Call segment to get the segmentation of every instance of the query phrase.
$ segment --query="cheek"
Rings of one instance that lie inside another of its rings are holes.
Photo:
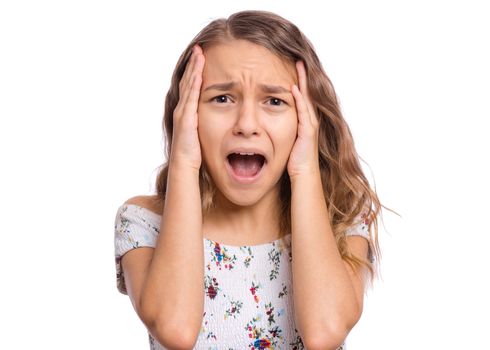
[[[198,123],[197,130],[200,144],[203,152],[202,156],[205,158],[210,152],[212,148],[213,139],[212,138],[213,132],[212,127],[212,123],[210,123],[205,117],[198,114]]]
[[[213,124],[211,120],[210,121],[209,113],[206,112],[205,109],[198,109],[198,125],[197,129],[200,140],[208,140],[210,135],[212,135],[214,131],[213,130]]]
[[[221,140],[223,139],[224,133],[223,126],[221,125],[211,118],[209,114],[204,113],[198,114],[198,125],[197,130],[202,152],[202,156],[207,162],[213,162],[215,158],[219,155],[220,149]]]
[[[291,150],[296,140],[297,136],[297,122],[293,120],[286,120],[280,123],[271,124],[270,135],[272,135],[274,144],[276,149],[280,150],[279,152],[285,157],[289,156]]]
[[[297,124],[296,124],[290,128],[289,131],[287,138],[287,141],[288,149],[291,150],[296,140],[297,136]]]
[[[285,129],[284,135],[285,141],[284,139],[285,145],[287,145],[290,150],[294,144],[297,137],[297,133],[298,125],[297,115],[294,113],[292,117],[288,119],[288,121],[284,126],[284,131]]]

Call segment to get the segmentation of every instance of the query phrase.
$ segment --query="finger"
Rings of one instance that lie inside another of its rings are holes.
[[[194,63],[192,68],[194,69],[190,72],[189,82],[183,92],[182,100],[186,105],[189,98],[189,96],[193,88],[193,85],[196,79],[196,75],[202,78],[202,74],[204,63],[204,55],[197,53],[195,53]]]
[[[303,61],[297,61],[296,64],[298,74],[299,88],[305,98],[309,99],[309,93],[308,89],[306,71],[305,66]]]
[[[196,53],[203,54],[203,50],[201,46],[199,44],[195,44],[197,45],[194,45],[194,49],[196,50]]]
[[[191,55],[184,71],[184,73],[179,83],[179,95],[181,96],[184,91],[192,80],[192,73],[194,66],[195,58],[196,54],[195,53],[195,48],[194,46],[191,52]]]
[[[180,92],[183,93],[187,87],[188,87],[192,80],[192,71],[194,66],[195,56],[196,56],[194,47],[191,52],[191,55],[185,69],[183,76],[181,80],[181,88]]]
[[[186,70],[185,74],[187,79],[183,82],[182,89],[179,95],[179,103],[183,105],[184,108],[187,102],[194,79],[196,72],[195,73],[196,65],[195,63],[198,56],[200,56],[204,57],[203,55],[198,53],[193,49],[192,60],[193,61],[188,64],[190,64]]]
[[[311,122],[314,122],[313,118],[316,118],[315,111],[310,99],[307,81],[306,70],[303,61],[297,61],[296,64],[297,70],[298,72],[299,88],[304,98],[306,104],[309,111],[309,116],[311,120]]]
[[[291,90],[295,99],[298,116],[298,120],[300,124],[305,125],[309,124],[310,120],[309,111],[304,97],[296,84],[294,84]]]
[[[202,73],[204,65],[205,60],[203,55],[197,54],[195,62],[195,74],[193,74],[193,79],[188,91],[187,97],[184,109],[184,114],[190,113],[191,114],[195,114],[197,111],[200,92],[202,81]]]
[[[192,61],[187,71],[186,69],[186,73],[188,70],[189,74],[189,79],[187,80],[188,84],[192,84],[193,77],[192,76],[194,73],[195,75],[196,63],[196,59],[199,55],[203,56],[203,51],[201,47],[197,44],[195,45],[194,46],[192,52],[192,57],[191,55]]]

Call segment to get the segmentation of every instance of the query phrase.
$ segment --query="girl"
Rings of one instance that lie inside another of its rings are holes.
[[[294,24],[272,13],[259,11],[244,11],[210,23],[191,42],[178,61],[166,99],[164,118],[167,160],[157,179],[157,195],[132,197],[118,209],[115,224],[115,249],[118,291],[129,296],[136,312],[149,331],[150,349],[345,349],[344,339],[361,316],[366,283],[374,279],[379,255],[377,236],[377,218],[381,204],[362,171],[349,128],[342,116],[334,90],[310,42]]]

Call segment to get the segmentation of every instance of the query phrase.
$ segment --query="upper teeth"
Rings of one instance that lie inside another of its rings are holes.
[[[236,152],[237,154],[244,155],[254,155],[254,153],[240,152]]]

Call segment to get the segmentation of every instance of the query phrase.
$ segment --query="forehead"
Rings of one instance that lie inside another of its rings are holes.
[[[267,48],[250,42],[246,40],[233,40],[231,41],[212,45],[204,50],[205,62],[203,73],[203,81],[213,80],[209,83],[220,81],[239,80],[252,80],[270,83],[286,83],[291,84],[297,82],[297,75],[295,67],[293,63],[279,57]]]

